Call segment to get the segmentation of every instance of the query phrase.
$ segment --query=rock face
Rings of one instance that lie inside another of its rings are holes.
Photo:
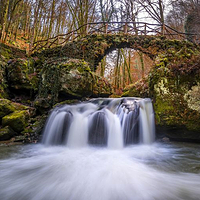
[[[193,92],[199,89],[199,81],[195,77],[191,78],[192,80],[185,79],[181,80],[176,78],[172,76],[163,76],[161,75],[154,85],[153,94],[155,103],[154,104],[155,111],[156,115],[156,120],[158,125],[163,126],[166,131],[166,133],[170,138],[180,140],[200,140],[200,115],[199,108],[200,106],[198,98],[199,94]],[[164,73],[162,71],[160,74]],[[164,68],[161,70],[165,70]]]

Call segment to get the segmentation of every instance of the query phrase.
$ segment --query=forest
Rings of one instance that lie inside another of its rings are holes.
[[[0,35],[1,41],[7,43],[16,41],[19,38],[26,39],[30,45],[39,40],[49,38],[61,34],[69,32],[80,27],[85,24],[93,22],[109,22],[114,21],[141,22],[148,22],[168,25],[178,31],[188,33],[198,33],[199,21],[199,10],[200,4],[198,0],[195,1],[191,0],[179,0],[175,1],[171,0],[167,1],[163,0],[105,0],[32,0],[0,0]]]
[[[132,23],[134,27],[138,23],[147,23],[160,25],[161,31],[165,31],[163,27],[167,26],[179,33],[185,34],[182,40],[186,39],[192,42],[198,43],[198,35],[200,27],[200,2],[191,0],[180,0],[176,1],[172,0],[0,0],[0,41],[6,44],[15,46],[21,49],[26,50],[27,54],[31,53],[38,41],[47,41],[51,38],[58,36],[68,37],[64,35],[78,29],[78,33],[82,36],[86,35],[88,30],[93,23],[125,22]],[[149,70],[152,65],[152,61],[147,56],[140,52],[130,49],[119,49],[103,59],[97,71],[98,74],[105,77],[110,81],[117,92],[120,92],[125,86],[142,78],[148,74]],[[123,78],[120,74],[124,74]],[[87,24],[89,26],[83,26]]]
[[[14,42],[19,38],[27,40],[27,43],[31,44],[39,40],[48,38],[74,30],[85,24],[93,22],[109,22],[113,21],[136,22],[148,22],[168,25],[178,31],[188,33],[198,34],[200,2],[197,0],[176,0],[178,1],[170,0],[169,1],[163,0],[88,0],[0,0],[0,37],[2,42],[8,43],[12,41]]]

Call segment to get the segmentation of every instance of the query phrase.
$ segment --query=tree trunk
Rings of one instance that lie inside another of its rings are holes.
[[[48,34],[47,39],[49,39],[50,38],[52,34],[52,30],[54,18],[55,10],[55,0],[53,0],[51,9],[51,13],[50,22]]]
[[[2,42],[6,42],[4,40],[5,34],[6,36],[5,32],[7,24],[8,12],[9,4],[9,0],[6,0],[5,5],[5,9],[3,15],[3,22],[2,29],[1,38]]]

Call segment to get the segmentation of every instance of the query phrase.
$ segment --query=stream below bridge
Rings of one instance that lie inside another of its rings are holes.
[[[102,200],[191,200],[200,200],[200,154],[199,145],[195,144],[181,143],[154,143],[150,145],[132,145],[122,149],[118,150],[96,147],[89,147],[76,149],[72,149],[61,146],[46,146],[41,144],[12,146],[8,147],[0,146],[0,199],[3,200]]]

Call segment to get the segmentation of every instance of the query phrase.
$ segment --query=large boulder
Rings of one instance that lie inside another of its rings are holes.
[[[2,120],[2,125],[3,127],[8,126],[10,127],[15,131],[19,133],[23,131],[27,125],[28,120],[30,116],[29,112],[26,110],[22,110],[24,111],[16,111],[10,114],[3,117]]]
[[[97,97],[101,96],[108,97],[111,93],[111,87],[109,83],[104,79],[98,76],[90,70],[88,63],[82,60],[74,59],[62,58],[51,60],[47,61],[49,62],[44,63],[43,67],[41,71],[41,78],[40,83],[39,94],[35,102],[35,107],[42,111],[45,109],[48,109],[54,105],[55,103],[63,101],[67,99],[79,99],[91,97]]]

